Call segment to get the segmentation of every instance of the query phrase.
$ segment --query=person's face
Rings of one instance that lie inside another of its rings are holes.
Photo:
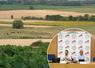
[[[83,55],[83,51],[81,49],[80,54],[81,55]]]
[[[66,50],[65,53],[66,57],[68,54],[68,50]]]

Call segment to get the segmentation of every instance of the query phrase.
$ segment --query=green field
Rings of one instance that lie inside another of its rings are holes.
[[[63,30],[63,27],[56,27],[42,28],[31,28],[33,27],[29,28],[19,29],[14,29],[11,27],[0,27],[0,39],[48,39],[52,38],[55,34],[61,30]]]
[[[56,21],[52,22],[34,22],[30,23],[32,22],[28,23],[27,22],[24,24],[31,25],[37,25],[50,26],[60,26],[69,27],[82,26],[95,26],[95,22],[87,21]]]
[[[68,28],[81,28],[88,31],[93,34],[95,34],[95,29],[94,31],[95,27],[95,22],[87,21],[88,22],[84,21],[57,21],[53,22],[55,21],[51,22],[46,22],[42,21],[44,22],[24,22],[24,25],[30,25],[34,26],[32,25],[41,26],[52,26],[50,27],[43,27],[45,28],[37,27],[26,27],[23,29],[13,29],[12,26],[0,26],[0,39],[49,39],[53,38],[54,35],[56,35],[56,33],[60,32],[60,31],[65,29]],[[0,24],[3,23],[5,23],[3,25],[13,24],[11,23],[13,22],[0,22]]]
[[[83,22],[76,24],[78,25],[73,25],[77,23],[73,22],[73,23],[68,22],[69,23],[65,23],[65,26],[63,22],[63,26],[61,22],[61,24],[55,23],[56,24],[53,23],[51,24],[55,24],[52,26],[54,27],[39,28],[41,27],[26,27],[23,29],[13,29],[13,28],[9,26],[10,27],[6,26],[7,27],[3,26],[0,26],[0,39],[49,39],[53,38],[54,35],[57,35],[55,34],[67,28],[80,28],[88,31],[93,34],[95,34],[95,29],[94,31],[95,27],[95,24],[91,23],[90,25],[85,23],[81,23]],[[44,25],[45,24],[40,23],[40,25]],[[46,24],[45,25],[50,25],[50,23]],[[35,23],[37,24],[34,24],[39,26],[39,24]],[[57,24],[59,25],[56,25]],[[54,26],[55,25],[57,26]]]
[[[47,53],[48,43],[39,42],[37,46],[36,44],[34,47],[34,44],[30,46],[24,46],[22,47],[23,46],[9,45],[0,45],[0,68],[49,68],[48,62],[47,59]]]
[[[91,4],[93,5],[80,6],[57,6],[45,5],[0,5],[0,10],[29,10],[31,6],[35,7],[33,8],[36,9],[47,9],[58,10],[71,11],[79,12],[83,12],[86,13],[84,12],[89,13],[95,13],[95,4]]]
[[[24,10],[22,9],[28,10],[29,9],[29,5],[0,5],[0,10]]]
[[[82,12],[86,13],[84,12],[89,13],[95,13],[95,5],[90,5],[86,6],[88,5],[84,6],[53,6],[43,5],[45,6],[41,5],[37,5],[35,6],[34,4],[34,8],[39,9],[50,9],[57,10],[70,11],[78,12]],[[85,9],[84,10],[84,8],[85,8]]]
[[[24,21],[23,20],[24,25],[31,25],[44,26],[66,26],[64,27],[72,26],[70,27],[75,26],[95,26],[95,22],[93,21],[47,21],[37,22],[39,21],[35,22],[31,22],[33,21],[31,19],[28,23],[28,20]],[[0,21],[0,24],[12,24],[13,22]]]

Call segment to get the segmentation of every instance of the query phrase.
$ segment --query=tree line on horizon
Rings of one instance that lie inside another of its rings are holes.
[[[26,20],[44,20],[57,21],[95,21],[95,15],[84,14],[86,15],[81,16],[83,15],[77,16],[71,16],[73,15],[68,16],[56,15],[46,15],[45,18],[39,17],[25,16],[27,17],[21,17],[21,19]]]
[[[37,4],[35,5],[39,4],[52,5],[58,5],[71,6],[84,5],[88,4],[86,5],[91,4],[95,4],[95,0],[1,0],[0,3],[1,4],[24,4],[28,5],[31,4],[29,5],[33,4],[31,5],[35,4],[33,5]]]

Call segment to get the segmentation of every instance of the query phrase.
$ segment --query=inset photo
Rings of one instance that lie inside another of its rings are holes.
[[[84,67],[89,68],[90,66],[94,66],[91,68],[95,67],[95,64],[93,64],[95,61],[95,40],[93,36],[88,32],[82,29],[78,28],[68,28],[70,29],[66,29],[60,32],[55,36],[54,37],[50,43],[48,49],[48,62],[50,66],[50,68],[67,68],[65,67],[72,68],[77,68],[75,67],[84,68]]]

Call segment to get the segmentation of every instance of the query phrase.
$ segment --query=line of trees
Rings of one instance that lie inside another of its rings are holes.
[[[95,21],[95,15],[90,15],[86,14],[83,16],[79,15],[81,16],[76,16],[76,17],[71,15],[66,17],[67,16],[55,15],[46,15],[45,18],[40,18],[42,17],[38,18],[40,17],[33,17],[29,16],[25,17],[22,17],[23,20],[44,20],[57,21]]]
[[[60,21],[95,21],[95,15],[91,15],[91,16],[87,14],[83,15],[85,16],[75,16],[77,17],[72,16],[64,17],[66,16],[56,15],[48,15],[44,18],[47,20]]]
[[[22,15],[21,19],[26,20],[44,20],[44,18],[40,17],[33,17],[29,16],[23,17]]]

